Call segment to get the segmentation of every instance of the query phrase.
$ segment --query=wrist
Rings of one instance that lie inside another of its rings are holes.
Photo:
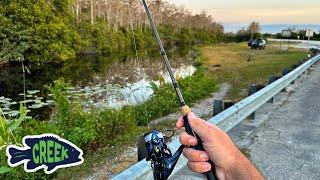
[[[237,150],[233,159],[233,163],[227,170],[225,175],[225,179],[242,179],[246,180],[249,179],[253,179],[257,180],[264,179],[260,172],[257,169],[251,162],[249,159],[247,159],[237,148]]]
[[[219,167],[216,167],[216,174],[219,180],[223,180],[228,179],[226,180],[233,179],[238,179],[237,173],[238,174],[240,171],[238,169],[243,166],[243,158],[241,152],[235,147],[233,151],[229,151],[228,155],[224,160],[223,165]]]

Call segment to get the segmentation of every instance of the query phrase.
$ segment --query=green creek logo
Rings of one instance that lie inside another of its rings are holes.
[[[44,135],[24,136],[22,144],[23,142],[24,147],[19,147],[15,145],[9,145],[6,150],[8,158],[8,164],[13,167],[24,164],[24,168],[26,172],[34,172],[38,170],[43,168],[46,174],[50,174],[54,172],[60,168],[64,168],[79,165],[83,163],[83,153],[81,149],[76,146],[72,143],[53,134],[42,134]]]

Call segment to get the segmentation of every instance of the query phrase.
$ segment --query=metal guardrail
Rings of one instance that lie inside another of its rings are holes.
[[[320,55],[317,55],[304,63],[286,75],[282,77],[276,81],[250,96],[237,103],[219,114],[210,119],[209,122],[215,124],[220,128],[225,131],[229,131],[244,119],[254,112],[260,107],[276,95],[285,88],[298,77],[303,73],[312,65],[320,60]],[[149,162],[144,159],[129,168],[113,178],[113,180],[138,179],[153,179],[152,169]],[[186,167],[187,163],[186,157],[181,156],[177,164],[175,169],[172,174],[174,174],[182,169]],[[169,145],[170,149],[174,152],[178,149],[181,144],[176,137]]]

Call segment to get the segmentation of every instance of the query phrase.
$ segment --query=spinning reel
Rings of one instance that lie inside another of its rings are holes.
[[[174,155],[172,155],[171,151],[168,147],[165,142],[165,139],[162,133],[156,130],[154,130],[144,136],[145,144],[145,145],[147,149],[147,155],[146,159],[147,161],[151,161],[151,165],[153,169],[153,175],[155,180],[164,180],[168,179],[168,178],[172,172],[180,156],[182,153],[183,148],[182,144]]]

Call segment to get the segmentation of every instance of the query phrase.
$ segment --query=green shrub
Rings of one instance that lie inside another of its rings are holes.
[[[54,120],[61,136],[77,145],[85,150],[87,145],[96,138],[95,121],[95,117],[94,113],[90,112],[85,112],[80,104],[76,102],[71,104],[66,95],[64,91],[69,85],[62,80],[55,81],[55,86],[51,90],[53,94],[56,105],[56,112],[53,117],[53,122]]]
[[[103,144],[106,145],[112,143],[113,139],[117,137],[117,136],[124,135],[129,132],[133,130],[135,127],[135,112],[134,112],[132,107],[124,107],[124,108],[120,110],[116,110],[106,109],[98,113],[97,114],[96,124],[96,128],[98,136],[97,141],[99,144]]]
[[[179,103],[172,85],[167,84],[160,87],[152,97],[146,102],[142,104],[135,107],[137,114],[136,121],[138,125],[145,125],[151,120],[155,119],[168,114],[177,110],[180,105]],[[216,83],[214,79],[208,76],[206,70],[200,68],[195,74],[196,75],[180,80],[179,81],[180,86],[185,99],[186,103],[191,103],[201,99],[208,96],[217,89]]]
[[[154,87],[156,93],[146,102],[136,106],[127,106],[120,109],[102,109],[104,110],[93,109],[85,112],[79,102],[71,103],[68,99],[65,91],[69,85],[62,80],[58,80],[50,90],[53,93],[56,104],[54,113],[51,121],[39,121],[34,119],[25,121],[21,124],[21,129],[15,133],[18,142],[21,142],[22,137],[26,135],[30,135],[48,133],[54,133],[72,142],[83,150],[86,156],[89,151],[93,152],[99,148],[108,147],[122,140],[132,136],[133,132],[137,132],[137,125],[146,125],[149,121],[168,114],[177,110],[179,106],[175,92],[170,84],[164,85],[158,88]],[[199,68],[195,75],[179,81],[184,96],[187,103],[191,103],[208,96],[217,89],[214,79],[209,77],[206,70]],[[0,175],[0,179],[51,179],[57,176],[58,171],[51,175],[45,175],[43,171],[39,171],[35,173],[28,173],[24,172],[23,167],[12,168],[11,172]],[[0,151],[0,163],[6,164],[6,159],[5,152]]]
[[[47,124],[43,122],[39,122],[33,119],[29,120],[26,119],[27,115],[26,107],[22,104],[19,111],[20,115],[15,119],[7,119],[3,116],[1,108],[0,111],[0,165],[0,179],[48,179],[55,175],[47,175],[43,172],[31,173],[26,173],[23,168],[23,166],[13,168],[9,168],[4,165],[7,165],[7,158],[5,150],[7,145],[12,144],[16,144],[21,146],[22,138],[26,135],[39,134],[53,132],[51,133],[55,133],[54,128]]]
[[[81,148],[85,151],[90,150],[90,144],[98,145],[110,143],[112,138],[131,130],[135,127],[134,116],[135,113],[132,111],[132,107],[126,107],[120,110],[106,109],[101,110],[95,109],[86,112],[80,104],[81,103],[70,103],[70,102],[65,94],[65,88],[69,86],[61,80],[56,81],[55,85],[52,90],[56,104],[56,112],[53,117],[54,122],[56,122],[55,125],[62,137],[72,142]]]

